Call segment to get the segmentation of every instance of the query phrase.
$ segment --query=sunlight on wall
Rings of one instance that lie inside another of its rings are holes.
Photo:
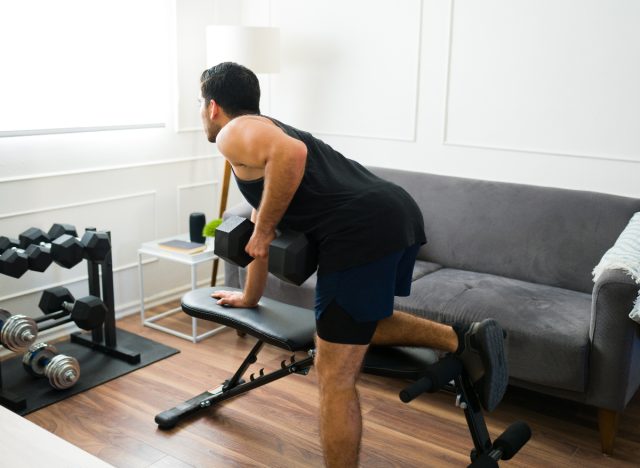
[[[155,0],[112,0],[105,2],[94,0],[31,0],[23,2],[4,2],[0,8],[0,67],[0,100],[3,110],[0,114],[0,132],[13,132],[22,130],[129,125],[163,122],[166,117],[167,72],[168,2]]]

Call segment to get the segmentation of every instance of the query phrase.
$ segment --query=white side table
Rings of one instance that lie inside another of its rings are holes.
[[[142,244],[138,251],[138,264],[140,287],[140,310],[142,325],[162,331],[196,343],[225,329],[225,326],[221,326],[201,334],[197,335],[197,319],[192,316],[192,334],[188,335],[167,327],[158,324],[153,322],[181,311],[180,307],[168,311],[149,318],[145,317],[143,265],[143,255],[146,255],[158,258],[188,265],[191,267],[191,286],[192,290],[197,288],[197,265],[210,261],[216,258],[213,249],[213,243],[207,246],[206,250],[202,252],[194,254],[186,254],[167,250],[159,247],[158,243],[176,239],[189,240],[189,234],[176,235],[168,238],[151,241]]]

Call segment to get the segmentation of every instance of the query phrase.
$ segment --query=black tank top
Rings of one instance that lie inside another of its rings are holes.
[[[306,166],[302,181],[278,226],[282,230],[293,230],[306,233],[311,241],[318,244],[319,275],[365,264],[411,245],[426,243],[423,218],[420,209],[410,195],[401,187],[377,177],[357,162],[346,158],[322,141],[305,132],[268,117],[288,135],[305,143],[307,150]],[[264,186],[264,179],[246,181],[235,177],[240,192],[255,209],[259,208]]]

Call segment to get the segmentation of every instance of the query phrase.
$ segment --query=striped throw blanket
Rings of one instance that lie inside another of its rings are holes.
[[[629,223],[620,235],[613,246],[606,252],[599,263],[593,271],[594,283],[605,270],[616,269],[624,270],[636,283],[640,285],[640,212],[634,214]],[[640,292],[629,317],[640,324]]]

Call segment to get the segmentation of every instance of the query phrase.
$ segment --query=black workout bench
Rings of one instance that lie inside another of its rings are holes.
[[[213,287],[194,290],[182,297],[182,308],[189,316],[215,322],[235,329],[240,333],[250,335],[259,339],[235,373],[216,388],[205,392],[157,415],[155,420],[161,430],[173,428],[185,416],[294,373],[306,375],[313,365],[315,353],[314,344],[315,316],[313,311],[265,298],[254,308],[230,308],[217,305],[211,294],[217,290],[234,290],[230,288]],[[379,347],[371,346],[366,356],[363,371],[367,373],[415,381],[400,393],[400,398],[405,404],[425,392],[432,393],[447,387],[456,393],[456,405],[463,409],[474,445],[470,455],[473,467],[485,467],[498,466],[497,460],[507,460],[514,456],[529,439],[531,434],[528,425],[521,421],[513,423],[492,443],[483,417],[479,399],[460,361],[451,354],[439,360],[437,353],[430,349],[402,347]],[[257,361],[257,355],[265,343],[294,353],[300,351],[308,353],[304,359],[296,361],[295,354],[288,360],[282,360],[280,369],[266,374],[261,368],[258,376],[251,374],[248,381],[242,379],[249,367]]]

